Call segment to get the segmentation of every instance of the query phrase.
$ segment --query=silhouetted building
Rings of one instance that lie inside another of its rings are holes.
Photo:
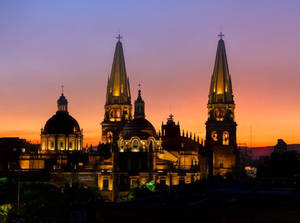
[[[17,137],[3,137],[5,138],[0,138],[0,171],[15,170],[19,169],[19,157],[22,152],[25,152],[27,147],[27,143],[25,139],[21,139]]]
[[[161,132],[162,136],[163,144],[164,149],[169,150],[180,150],[182,145],[181,134],[179,122],[176,124],[173,119],[174,116],[171,113],[169,117],[167,120],[166,124],[162,123]]]
[[[287,145],[284,140],[280,139],[278,139],[277,143],[274,147],[274,152],[281,153],[286,152],[287,150]]]

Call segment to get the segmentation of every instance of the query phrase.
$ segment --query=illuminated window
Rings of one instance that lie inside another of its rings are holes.
[[[216,108],[214,112],[215,117],[217,121],[223,121],[224,119],[225,114],[225,110],[224,109],[220,109]]]
[[[223,145],[229,145],[229,133],[226,131],[224,131],[223,134]]]
[[[113,118],[114,118],[114,111],[111,111],[110,113],[110,117]]]
[[[120,152],[124,152],[125,144],[124,140],[121,140],[120,145]]]
[[[54,149],[54,142],[52,140],[50,143],[50,148],[53,149]]]
[[[137,152],[139,151],[139,143],[138,139],[134,139],[132,142],[132,151]]]
[[[71,141],[69,144],[69,148],[72,149],[73,145],[73,143]]]
[[[107,131],[107,142],[110,143],[113,141],[113,134],[110,130],[108,133]]]
[[[211,139],[212,137],[213,141],[218,141],[218,135],[216,131],[213,131],[211,134]]]
[[[120,116],[120,111],[119,108],[116,112],[116,116],[118,119],[121,115]]]
[[[63,142],[60,142],[60,148],[63,149]]]

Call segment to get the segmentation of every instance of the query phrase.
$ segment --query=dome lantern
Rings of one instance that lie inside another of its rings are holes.
[[[67,112],[68,109],[67,108],[68,102],[63,93],[64,93],[64,85],[61,86],[62,90],[62,93],[58,100],[57,101],[58,111]]]
[[[62,93],[58,100],[57,101],[58,111],[67,112],[68,110],[68,102],[64,95],[64,85],[61,85]]]

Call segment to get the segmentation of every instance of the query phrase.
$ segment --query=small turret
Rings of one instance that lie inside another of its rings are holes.
[[[138,92],[138,96],[136,100],[135,101],[135,107],[134,118],[145,118],[145,104],[141,96],[141,91],[139,88]]]
[[[68,102],[63,93],[64,86],[62,84],[62,93],[58,100],[57,99],[57,103],[58,111],[63,112],[67,112],[68,110]]]

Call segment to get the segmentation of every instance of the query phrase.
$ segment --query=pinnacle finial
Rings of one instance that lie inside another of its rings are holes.
[[[138,95],[141,96],[141,83],[139,81],[138,88],[139,86]]]
[[[123,38],[119,33],[118,36],[115,38],[119,41]]]
[[[62,91],[62,95],[64,92],[64,85],[62,83],[61,87]]]
[[[221,40],[222,38],[222,37],[226,36],[221,32],[220,33],[218,36],[220,37]]]

